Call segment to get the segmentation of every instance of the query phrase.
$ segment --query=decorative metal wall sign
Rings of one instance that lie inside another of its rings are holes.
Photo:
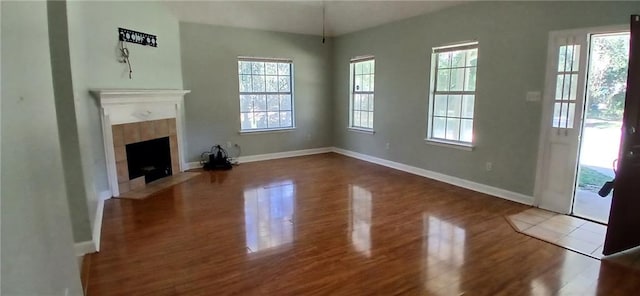
[[[157,39],[156,35],[153,35],[132,30],[122,28],[118,28],[119,32],[119,40],[122,41],[155,47],[157,47]]]

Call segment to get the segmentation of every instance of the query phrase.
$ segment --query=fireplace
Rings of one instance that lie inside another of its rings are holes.
[[[179,155],[176,124],[176,119],[162,119],[141,122],[122,124],[112,126],[113,144],[116,165],[119,193],[125,193],[129,191],[143,188],[146,184],[163,177],[169,176],[176,172],[180,172]]]
[[[169,137],[155,139],[136,143],[129,144],[125,146],[127,157],[128,172],[130,180],[140,177],[145,177],[145,183],[149,183],[158,179],[172,175],[170,146],[169,143]]]
[[[184,162],[181,149],[183,140],[181,135],[184,97],[190,91],[180,90],[92,90],[91,93],[100,100],[105,154],[109,183],[113,196],[118,197],[123,193],[143,188],[149,183],[164,177],[176,175],[184,170]]]

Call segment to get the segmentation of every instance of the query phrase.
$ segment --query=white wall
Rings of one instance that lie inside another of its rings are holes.
[[[1,191],[2,200],[1,215],[1,281],[0,295],[82,295],[78,267],[73,251],[71,227],[67,202],[54,100],[47,22],[47,2],[3,2],[1,4],[1,55],[2,61],[1,78],[1,132],[2,136]]]

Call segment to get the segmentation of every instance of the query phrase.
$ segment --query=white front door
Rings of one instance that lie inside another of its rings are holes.
[[[588,45],[588,31],[577,30],[556,32],[550,33],[546,84],[543,103],[543,113],[539,161],[535,196],[537,205],[541,208],[560,213],[570,213],[573,194],[575,186],[576,170],[578,156],[580,129],[583,111]]]
[[[625,29],[620,26],[607,27],[551,32],[549,36],[549,40],[544,99],[542,103],[542,118],[535,192],[535,205],[541,208],[564,214],[570,214],[575,188],[579,155],[579,147],[584,108],[589,49],[589,41],[591,34],[615,32]]]

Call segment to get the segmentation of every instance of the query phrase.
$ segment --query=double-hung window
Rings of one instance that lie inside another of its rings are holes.
[[[245,132],[267,130],[289,129],[294,127],[294,113],[292,77],[293,65],[292,60],[259,58],[247,58],[242,57],[238,58],[239,81],[240,117],[241,131]]]
[[[374,101],[374,89],[375,67],[375,62],[374,57],[369,56],[351,60],[350,67],[351,76],[350,81],[350,128],[373,131]]]
[[[478,42],[473,42],[456,45],[434,48],[432,54],[431,85],[428,124],[428,131],[427,140],[467,146],[471,146],[473,142],[473,129],[474,109],[476,93],[476,76],[478,53]]]

